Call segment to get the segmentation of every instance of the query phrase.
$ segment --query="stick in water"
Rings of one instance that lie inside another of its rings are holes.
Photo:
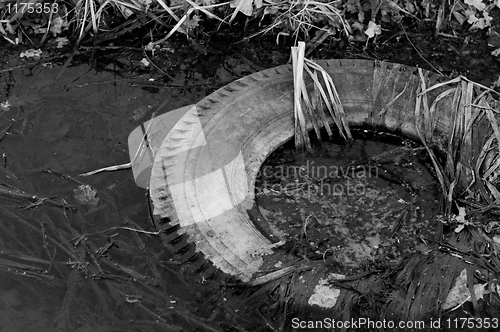
[[[106,167],[92,171],[85,173],[79,174],[79,176],[84,177],[89,176],[102,172],[110,171],[114,171],[126,169],[130,169],[132,167],[132,163],[131,162],[129,163]]]

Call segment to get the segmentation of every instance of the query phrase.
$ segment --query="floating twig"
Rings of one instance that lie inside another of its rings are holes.
[[[9,132],[16,123],[22,120],[31,114],[35,112],[43,106],[45,105],[45,102],[43,102],[43,103],[31,111],[25,114],[17,119],[10,119],[11,123],[5,127],[1,132],[0,130],[0,143],[9,133]]]
[[[0,142],[6,137],[9,131],[13,126],[16,122],[15,120],[11,120],[11,123],[5,127],[1,132],[0,130]]]
[[[58,171],[53,170],[50,168],[45,168],[47,169],[42,169],[42,172],[45,172],[56,176],[61,178],[62,179],[71,181],[76,183],[80,185],[85,185],[84,183],[73,177],[69,175],[64,174]]]
[[[106,167],[92,171],[85,173],[78,174],[80,175],[78,176],[84,177],[97,174],[98,173],[109,171],[114,171],[128,169],[132,168],[132,164],[131,162],[129,163]]]
[[[23,191],[16,188],[9,188],[4,185],[0,184],[0,196],[8,197],[10,198],[27,200],[32,203],[22,208],[27,209],[38,206],[43,204],[57,207],[65,209],[69,209],[74,212],[77,212],[77,207],[72,205],[67,204],[64,200],[60,201],[57,201],[52,198],[46,197],[42,197],[32,194]]]

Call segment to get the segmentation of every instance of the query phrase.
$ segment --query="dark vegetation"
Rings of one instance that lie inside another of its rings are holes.
[[[93,61],[105,63],[120,58],[139,59],[145,58],[154,63],[147,66],[153,70],[168,70],[169,64],[163,63],[162,58],[187,46],[201,55],[219,55],[238,54],[256,65],[256,69],[281,64],[288,60],[289,47],[295,45],[299,40],[307,42],[306,56],[317,58],[361,58],[387,60],[421,67],[448,75],[462,74],[487,86],[496,84],[498,66],[496,58],[500,44],[500,8],[491,0],[444,1],[378,0],[365,1],[355,0],[327,2],[313,1],[283,1],[279,2],[244,0],[227,3],[210,0],[184,1],[104,1],[65,1],[45,2],[34,0],[25,5],[11,1],[0,1],[0,31],[4,44],[21,49],[41,49],[40,60],[62,55],[69,59],[84,53]]]

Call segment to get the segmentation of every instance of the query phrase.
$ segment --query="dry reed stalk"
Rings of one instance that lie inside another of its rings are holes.
[[[343,109],[341,101],[332,79],[326,71],[320,66],[311,60],[305,58],[305,42],[299,42],[297,47],[292,47],[291,51],[293,67],[294,87],[294,108],[295,130],[295,142],[297,150],[312,149],[308,133],[308,127],[313,126],[317,137],[321,141],[321,135],[320,131],[321,127],[325,128],[329,136],[333,135],[329,123],[323,109],[327,108],[331,118],[336,125],[343,138],[347,141],[353,140],[350,132],[345,113]],[[312,80],[314,92],[310,98],[309,94],[304,76],[304,70],[308,75],[308,77]]]
[[[495,106],[499,105],[490,94],[497,92],[477,83],[473,82],[462,76],[427,87],[427,81],[420,69],[420,86],[417,96],[415,108],[416,129],[433,162],[446,203],[445,213],[450,213],[451,209],[456,203],[456,198],[464,195],[477,203],[484,203],[489,206],[500,201],[500,191],[495,187],[500,177],[500,130],[498,120],[500,111]],[[432,135],[436,125],[435,112],[439,104],[445,101],[450,102],[451,108],[448,133],[445,149],[446,159],[443,167],[439,164],[433,152],[427,147],[433,143]],[[429,103],[430,91],[447,88],[441,92]]]

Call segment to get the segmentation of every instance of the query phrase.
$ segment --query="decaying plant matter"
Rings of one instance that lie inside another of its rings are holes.
[[[336,125],[343,138],[348,141],[352,139],[345,113],[342,107],[339,96],[331,78],[323,68],[312,61],[305,58],[305,42],[299,42],[297,47],[292,47],[292,54],[294,79],[294,104],[295,126],[295,144],[298,149],[302,149],[305,147],[310,150],[311,146],[308,134],[308,128],[311,124],[318,138],[321,139],[320,128],[322,127],[326,129],[328,135],[332,135],[328,119],[323,110],[325,107],[328,111],[330,116]],[[314,95],[310,96],[307,90],[304,72],[308,74],[309,78],[313,80]]]
[[[351,42],[359,42],[366,43],[384,33],[383,26],[389,24],[398,25],[406,18],[416,21],[434,21],[435,33],[447,37],[454,37],[454,32],[466,27],[470,30],[490,29],[495,24],[492,12],[497,6],[494,0],[457,1],[373,0],[369,1],[357,0],[320,1],[312,0],[284,0],[280,1],[264,0],[240,0],[226,1],[204,0],[167,1],[161,0],[109,0],[105,1],[89,0],[73,0],[61,2],[45,3],[41,0],[29,0],[22,2],[0,2],[0,35],[11,44],[30,42],[29,33],[40,34],[42,44],[49,36],[56,38],[58,45],[65,45],[69,34],[77,43],[90,36],[96,41],[109,40],[148,25],[158,33],[151,35],[151,42],[146,48],[150,51],[157,45],[165,41],[175,33],[180,33],[192,38],[209,25],[209,21],[216,22],[215,27],[210,27],[215,30],[232,25],[238,19],[256,23],[258,31],[251,34],[249,38],[270,32],[278,36],[283,35],[293,36],[296,43],[299,39],[323,42],[328,37]]]
[[[307,306],[306,288],[294,285],[300,277],[301,286],[315,287],[321,277],[332,287],[339,289],[337,300],[342,303],[343,312],[338,313],[338,318],[369,317],[402,320],[416,318],[428,318],[428,314],[444,317],[459,307],[470,302],[476,315],[487,317],[492,313],[487,307],[500,308],[500,295],[497,281],[500,276],[500,237],[496,234],[500,227],[494,216],[500,214],[500,138],[498,93],[462,76],[442,82],[432,84],[427,74],[419,68],[416,76],[412,77],[418,85],[415,100],[415,127],[422,144],[432,160],[436,177],[440,184],[442,196],[442,211],[437,238],[424,240],[427,249],[416,255],[406,258],[396,266],[387,266],[377,272],[382,278],[368,278],[375,271],[369,271],[355,282],[349,278],[334,279],[332,272],[335,268],[335,260],[330,259],[319,262],[303,260],[286,262],[277,270],[259,277],[254,283],[265,284],[264,289],[278,302],[274,307],[282,316],[280,329],[286,324],[283,317],[293,312],[298,312]],[[304,67],[303,44],[291,51],[294,66],[295,100],[295,142],[297,147],[310,147],[308,133],[313,127],[319,139],[319,127],[328,125],[322,113],[316,113],[308,95],[303,72],[311,73]],[[438,135],[444,125],[436,111],[441,102],[451,109],[446,135]],[[336,115],[343,120],[335,122],[342,136],[350,138],[349,129],[341,111]],[[395,96],[377,115],[382,115],[405,93],[406,85],[402,92]],[[340,100],[323,98],[324,102],[330,103],[329,109],[342,110]],[[384,285],[395,284],[395,289],[385,289]],[[314,79],[314,89],[321,85]],[[293,305],[288,304],[291,297],[295,300]],[[348,288],[348,293],[339,291]]]
[[[178,302],[169,290],[173,287],[171,281],[175,280],[175,287],[191,288],[177,270],[180,262],[171,260],[162,248],[155,245],[156,232],[147,231],[127,216],[118,211],[114,199],[103,191],[97,191],[98,201],[93,205],[82,199],[78,210],[56,197],[45,198],[40,195],[30,195],[20,188],[28,187],[19,175],[0,166],[0,274],[22,284],[30,293],[34,301],[42,300],[58,304],[45,306],[53,307],[55,315],[50,330],[66,331],[84,328],[114,331],[180,331],[189,327],[190,330],[219,331],[192,312],[187,303]],[[66,180],[80,181],[57,172],[52,173]],[[62,291],[65,296],[61,304],[57,297]],[[32,204],[21,206],[27,202],[31,200]]]

